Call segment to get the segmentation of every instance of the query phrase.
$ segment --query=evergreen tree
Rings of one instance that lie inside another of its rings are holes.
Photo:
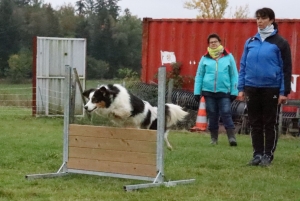
[[[32,2],[30,1],[32,0],[13,0],[16,6],[17,5],[19,7],[29,6]]]
[[[78,14],[79,15],[84,15],[86,12],[87,6],[85,1],[83,0],[78,0],[76,3],[76,11]]]
[[[142,20],[137,17],[131,15],[129,9],[125,9],[124,15],[120,17],[117,23],[113,33],[113,38],[115,42],[116,46],[117,59],[119,67],[132,69],[137,72],[139,72],[141,68],[141,62],[142,30]]]
[[[92,57],[99,60],[107,61],[110,65],[110,70],[105,77],[107,78],[111,78],[116,74],[118,67],[118,62],[116,61],[115,46],[116,48],[114,41],[112,37],[112,30],[116,23],[118,15],[119,7],[116,3],[120,0],[97,0],[96,3],[95,13],[91,19],[92,26],[91,40],[89,48]]]
[[[8,61],[10,54],[16,53],[19,49],[19,43],[18,43],[20,39],[19,32],[19,26],[18,21],[15,17],[13,13],[14,7],[15,6],[12,0],[1,0],[0,3],[0,77],[4,77],[6,70],[7,72],[8,66]]]

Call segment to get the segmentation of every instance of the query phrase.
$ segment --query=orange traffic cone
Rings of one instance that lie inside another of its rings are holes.
[[[198,116],[197,114],[196,125],[192,128],[190,130],[191,132],[204,131],[207,129],[207,116],[206,111],[205,100],[203,96],[202,97],[199,105]]]

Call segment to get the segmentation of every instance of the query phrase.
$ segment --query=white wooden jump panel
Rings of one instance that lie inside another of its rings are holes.
[[[155,177],[157,173],[156,161],[157,143],[156,131],[149,130],[122,128],[82,125],[70,124],[69,129],[69,133],[68,168],[73,169],[93,171],[142,176],[151,177]]]

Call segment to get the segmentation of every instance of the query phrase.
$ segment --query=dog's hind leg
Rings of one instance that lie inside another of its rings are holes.
[[[164,134],[164,139],[167,145],[167,147],[169,150],[173,150],[173,149],[170,143],[169,144],[168,138],[169,130],[166,130]]]

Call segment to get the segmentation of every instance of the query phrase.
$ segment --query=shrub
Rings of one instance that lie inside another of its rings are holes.
[[[10,56],[8,61],[9,67],[9,68],[6,73],[9,80],[14,83],[19,83],[23,82],[27,79],[31,77],[32,67],[32,54],[30,50],[28,49],[22,48],[18,54],[14,54]]]
[[[121,68],[117,70],[118,74],[118,78],[125,79],[137,79],[139,78],[139,74],[133,70],[128,68]]]
[[[90,56],[87,56],[87,78],[90,79],[103,79],[105,74],[108,72],[110,67],[108,63],[104,61],[100,60],[98,60]]]
[[[180,62],[175,62],[171,64],[171,70],[166,73],[166,84],[168,84],[170,80],[173,80],[173,87],[176,89],[182,89],[183,85],[193,83],[194,81],[194,77],[192,76],[185,75],[181,75],[181,71],[182,63]],[[154,77],[156,79],[158,78],[158,74],[155,74]]]

